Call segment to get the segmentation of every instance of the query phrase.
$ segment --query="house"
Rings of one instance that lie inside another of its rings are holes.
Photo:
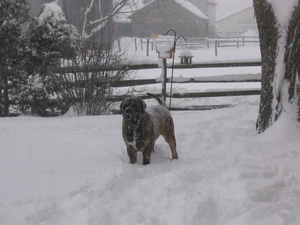
[[[216,24],[216,32],[220,35],[225,36],[238,35],[250,30],[254,31],[254,34],[257,30],[257,25],[256,20],[254,16],[254,10],[253,6],[249,6],[247,7],[246,7],[231,13],[227,15],[217,19]]]
[[[148,35],[152,33],[164,34],[170,29],[175,29],[177,36],[194,37],[215,37],[215,18],[216,2],[213,0],[169,0],[159,1],[155,0],[151,1],[143,7],[135,11],[128,17],[131,21],[131,32],[133,36],[141,36]]]

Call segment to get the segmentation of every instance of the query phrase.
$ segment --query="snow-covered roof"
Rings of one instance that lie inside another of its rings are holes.
[[[208,20],[210,18],[204,14],[199,8],[187,0],[173,0],[173,1],[190,12],[195,15],[199,18]],[[133,11],[133,13],[139,10],[140,10],[145,7],[148,6],[157,1],[158,0],[153,0],[148,3],[149,4],[144,4],[144,6],[140,8],[136,9],[138,10]],[[131,18],[130,17],[131,15],[127,17]],[[215,0],[211,0],[209,1],[213,1]]]
[[[250,6],[248,6],[238,10],[226,15],[219,18],[217,18],[216,22],[217,20],[217,22],[232,16],[248,9],[254,7],[252,5]]]
[[[175,0],[173,1],[180,5],[184,8],[192,13],[198,17],[204,19],[209,19],[209,17],[204,14],[200,9],[190,2],[186,0]]]

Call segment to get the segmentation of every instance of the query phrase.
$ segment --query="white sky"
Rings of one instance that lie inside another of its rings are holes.
[[[221,17],[223,17],[229,14],[252,5],[253,0],[216,0],[217,4],[218,3],[217,7],[216,16],[217,19]]]

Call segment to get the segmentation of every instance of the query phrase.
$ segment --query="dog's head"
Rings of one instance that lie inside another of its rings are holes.
[[[146,107],[146,103],[141,99],[137,97],[126,97],[122,102],[120,106],[120,110],[124,120],[127,126],[135,127],[139,125],[141,118],[145,111]]]

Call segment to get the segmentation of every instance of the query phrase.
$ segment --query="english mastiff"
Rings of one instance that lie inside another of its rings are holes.
[[[174,130],[174,123],[170,113],[163,102],[158,96],[148,93],[148,95],[156,99],[159,104],[154,106],[146,107],[146,103],[140,98],[136,97],[128,97],[123,100],[120,106],[120,110],[123,117],[122,126],[122,136],[127,148],[127,151],[131,164],[135,164],[137,161],[137,152],[142,152],[143,156],[143,165],[146,165],[150,163],[150,157],[153,150],[154,152],[154,146],[155,142],[160,135],[162,135],[167,143],[168,143],[171,149],[173,159],[178,159],[178,155],[176,149],[176,142]]]

